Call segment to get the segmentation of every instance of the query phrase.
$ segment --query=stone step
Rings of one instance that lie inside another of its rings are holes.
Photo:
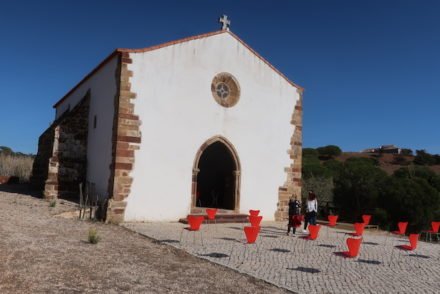
[[[235,214],[230,213],[226,214],[221,214],[221,213],[216,215],[216,219],[215,222],[218,223],[244,223],[248,222],[248,215],[244,214]],[[183,218],[179,219],[179,222],[186,224],[188,223],[187,218]],[[190,214],[193,215],[201,215],[206,217],[206,214]]]
[[[336,228],[340,229],[349,230],[354,230],[354,224],[352,223],[337,222],[336,227]],[[366,226],[365,229],[374,229],[378,230],[380,228],[376,225],[371,225]],[[317,224],[326,225],[328,225],[329,222],[324,220],[317,220]]]

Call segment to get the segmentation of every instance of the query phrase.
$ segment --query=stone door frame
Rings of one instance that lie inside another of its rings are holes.
[[[222,213],[223,212],[239,213],[240,207],[241,166],[237,151],[231,142],[224,137],[219,135],[212,137],[203,143],[197,152],[195,158],[192,171],[191,199],[191,213],[198,213],[202,212],[206,209],[202,207],[197,207],[196,199],[197,189],[197,176],[200,171],[198,167],[200,159],[203,153],[208,147],[214,143],[219,142],[223,144],[229,151],[234,161],[236,168],[237,169],[233,171],[235,176],[234,189],[234,209],[232,210],[221,209]]]

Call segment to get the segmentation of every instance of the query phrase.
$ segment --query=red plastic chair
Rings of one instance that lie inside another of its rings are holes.
[[[358,236],[358,237],[362,236],[365,228],[365,223],[354,223],[354,227],[355,231],[356,232],[350,233],[352,236]]]
[[[193,231],[197,231],[199,230],[201,225],[204,220],[204,216],[200,216],[188,215],[187,218],[189,226],[188,230]]]
[[[254,216],[258,216],[260,212],[260,210],[249,210],[249,215]]]
[[[440,222],[433,221],[432,223],[431,221],[431,230],[428,230],[422,231],[422,235],[424,232],[425,236],[425,241],[428,241],[428,237],[429,235],[429,240],[431,243],[432,239],[432,235],[436,235],[438,240],[438,235],[440,235],[439,231],[440,227]]]
[[[348,249],[348,251],[342,253],[346,257],[353,258],[358,256],[360,250],[360,246],[362,242],[362,238],[347,238],[346,242]]]
[[[309,231],[310,233],[307,239],[312,240],[316,240],[318,237],[321,226],[322,225],[309,225]]]
[[[243,227],[246,238],[246,243],[239,243],[236,245],[243,246],[244,246],[244,254],[239,254],[244,257],[243,258],[242,262],[236,267],[238,268],[245,263],[245,261],[249,258],[245,258],[246,256],[250,256],[246,253],[248,249],[248,246],[255,245],[256,247],[256,253],[255,253],[258,258],[260,258],[259,250],[259,246],[256,242],[260,231],[260,227],[256,226],[246,226],[244,228]],[[229,256],[229,260],[235,250],[234,251],[235,246],[233,246],[232,248],[231,246],[231,251]]]
[[[409,240],[410,244],[408,245],[398,245],[394,247],[402,250],[403,251],[408,251],[408,253],[416,250],[419,237],[419,234],[410,234],[409,236]],[[393,259],[394,251],[394,249],[391,253],[391,255],[389,265],[390,266]],[[416,255],[418,258],[417,252]],[[401,257],[401,254],[400,255]]]
[[[338,215],[329,215],[328,218],[328,226],[332,227],[336,226],[337,221],[338,219]]]
[[[326,235],[328,238],[329,234],[329,227],[335,227],[338,219],[338,215],[328,215],[328,223],[327,228],[326,232],[327,231]]]
[[[203,245],[203,237],[200,230],[201,225],[205,218],[203,215],[188,215],[187,218],[187,222],[188,220],[189,227],[184,228],[181,232],[180,237],[179,243],[181,243],[184,230],[185,231],[186,230],[190,232],[200,232],[200,237],[202,245]],[[194,244],[195,242],[195,233],[194,235]]]
[[[408,224],[408,222],[398,222],[398,230],[396,231],[391,232],[394,234],[401,235],[405,235],[407,226]]]
[[[363,215],[362,214],[362,219],[364,224],[366,225],[364,226],[368,226],[370,223],[370,221],[372,216],[370,215],[365,215],[367,214]]]
[[[206,209],[207,217],[206,215],[207,220],[209,220],[215,222],[216,214],[218,210],[215,208],[208,208]]]
[[[259,227],[263,217],[261,216],[256,216],[250,215],[249,217],[248,215],[249,221],[250,222],[252,227]]]
[[[309,235],[301,238],[307,241],[313,241],[317,239],[319,235],[319,230],[320,232],[321,225],[308,225]],[[303,245],[302,251],[305,252],[306,250],[306,242],[304,242],[304,247]]]
[[[260,231],[260,227],[258,226],[246,226],[245,225],[244,230],[246,237],[246,239],[248,244],[252,244],[255,243],[257,238]]]
[[[419,236],[419,234],[410,234],[409,236],[409,240],[410,244],[408,245],[398,245],[397,247],[404,250],[411,251],[415,250],[417,247]]]
[[[340,256],[348,258],[354,258],[358,257],[360,249],[361,244],[363,240],[363,238],[347,238],[346,240],[346,244],[348,248],[348,251],[336,252],[334,252],[333,256]],[[341,258],[341,263],[339,266],[339,273],[342,274],[343,262]],[[327,272],[328,270],[331,262],[329,262],[327,266]],[[360,267],[360,263],[356,263],[359,265]],[[334,264],[335,262],[331,263]]]

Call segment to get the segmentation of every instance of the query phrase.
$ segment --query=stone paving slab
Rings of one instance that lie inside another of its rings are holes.
[[[319,238],[313,241],[302,239],[303,233],[286,236],[286,224],[279,222],[263,222],[256,244],[246,244],[243,228],[245,224],[203,224],[200,232],[191,232],[183,229],[188,225],[177,223],[153,222],[155,223],[123,223],[124,227],[168,245],[184,250],[191,254],[247,274],[292,291],[300,293],[440,293],[440,243],[430,243],[420,242],[416,251],[409,253],[396,248],[396,244],[409,244],[408,239],[378,231],[365,231],[359,257],[355,259],[345,258],[334,253],[347,251],[345,243],[348,230],[334,229],[322,226]]]

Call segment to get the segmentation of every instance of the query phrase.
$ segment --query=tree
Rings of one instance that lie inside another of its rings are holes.
[[[440,165],[440,155],[438,154],[434,155],[433,156],[435,160],[435,164],[437,165]]]
[[[304,157],[314,157],[318,158],[319,153],[318,152],[316,149],[310,148],[304,148],[302,151],[303,158]]]
[[[12,149],[8,147],[4,146],[0,146],[0,154],[9,155],[13,155],[14,153]]]
[[[386,173],[377,166],[374,160],[366,158],[350,158],[344,163],[339,175],[334,179],[334,195],[335,203],[341,210],[341,216],[345,219],[351,221],[357,221],[364,212],[374,210],[377,206],[377,201],[382,191],[384,181],[387,177]]]
[[[320,177],[327,178],[331,177],[331,173],[328,169],[323,166],[317,157],[307,156],[303,158],[302,175],[305,179],[313,177]]]
[[[424,150],[416,150],[416,155],[414,159],[414,163],[420,165],[433,165],[436,163],[436,159],[432,155],[428,153]]]
[[[401,155],[408,156],[409,156],[413,155],[413,151],[410,149],[406,148],[402,148],[401,151]]]
[[[342,154],[342,151],[338,146],[334,145],[328,145],[326,146],[317,148],[316,150],[318,151],[320,158],[327,159],[329,159],[338,156]]]
[[[390,218],[390,222],[395,224],[400,221],[409,221],[409,232],[418,232],[422,229],[427,228],[435,213],[439,210],[440,200],[439,191],[430,185],[426,179],[415,177],[410,178],[393,175],[394,176],[388,178],[384,190],[384,194],[381,198],[380,204],[387,212]]]
[[[330,159],[330,160],[325,161],[323,165],[330,171],[333,176],[338,176],[341,171],[343,168],[344,164],[341,162],[334,159]]]
[[[411,166],[409,167],[401,168],[395,171],[393,175],[398,178],[404,178],[409,179],[418,177],[419,178],[425,179],[430,185],[438,191],[440,192],[440,176],[430,169],[424,166]]]

